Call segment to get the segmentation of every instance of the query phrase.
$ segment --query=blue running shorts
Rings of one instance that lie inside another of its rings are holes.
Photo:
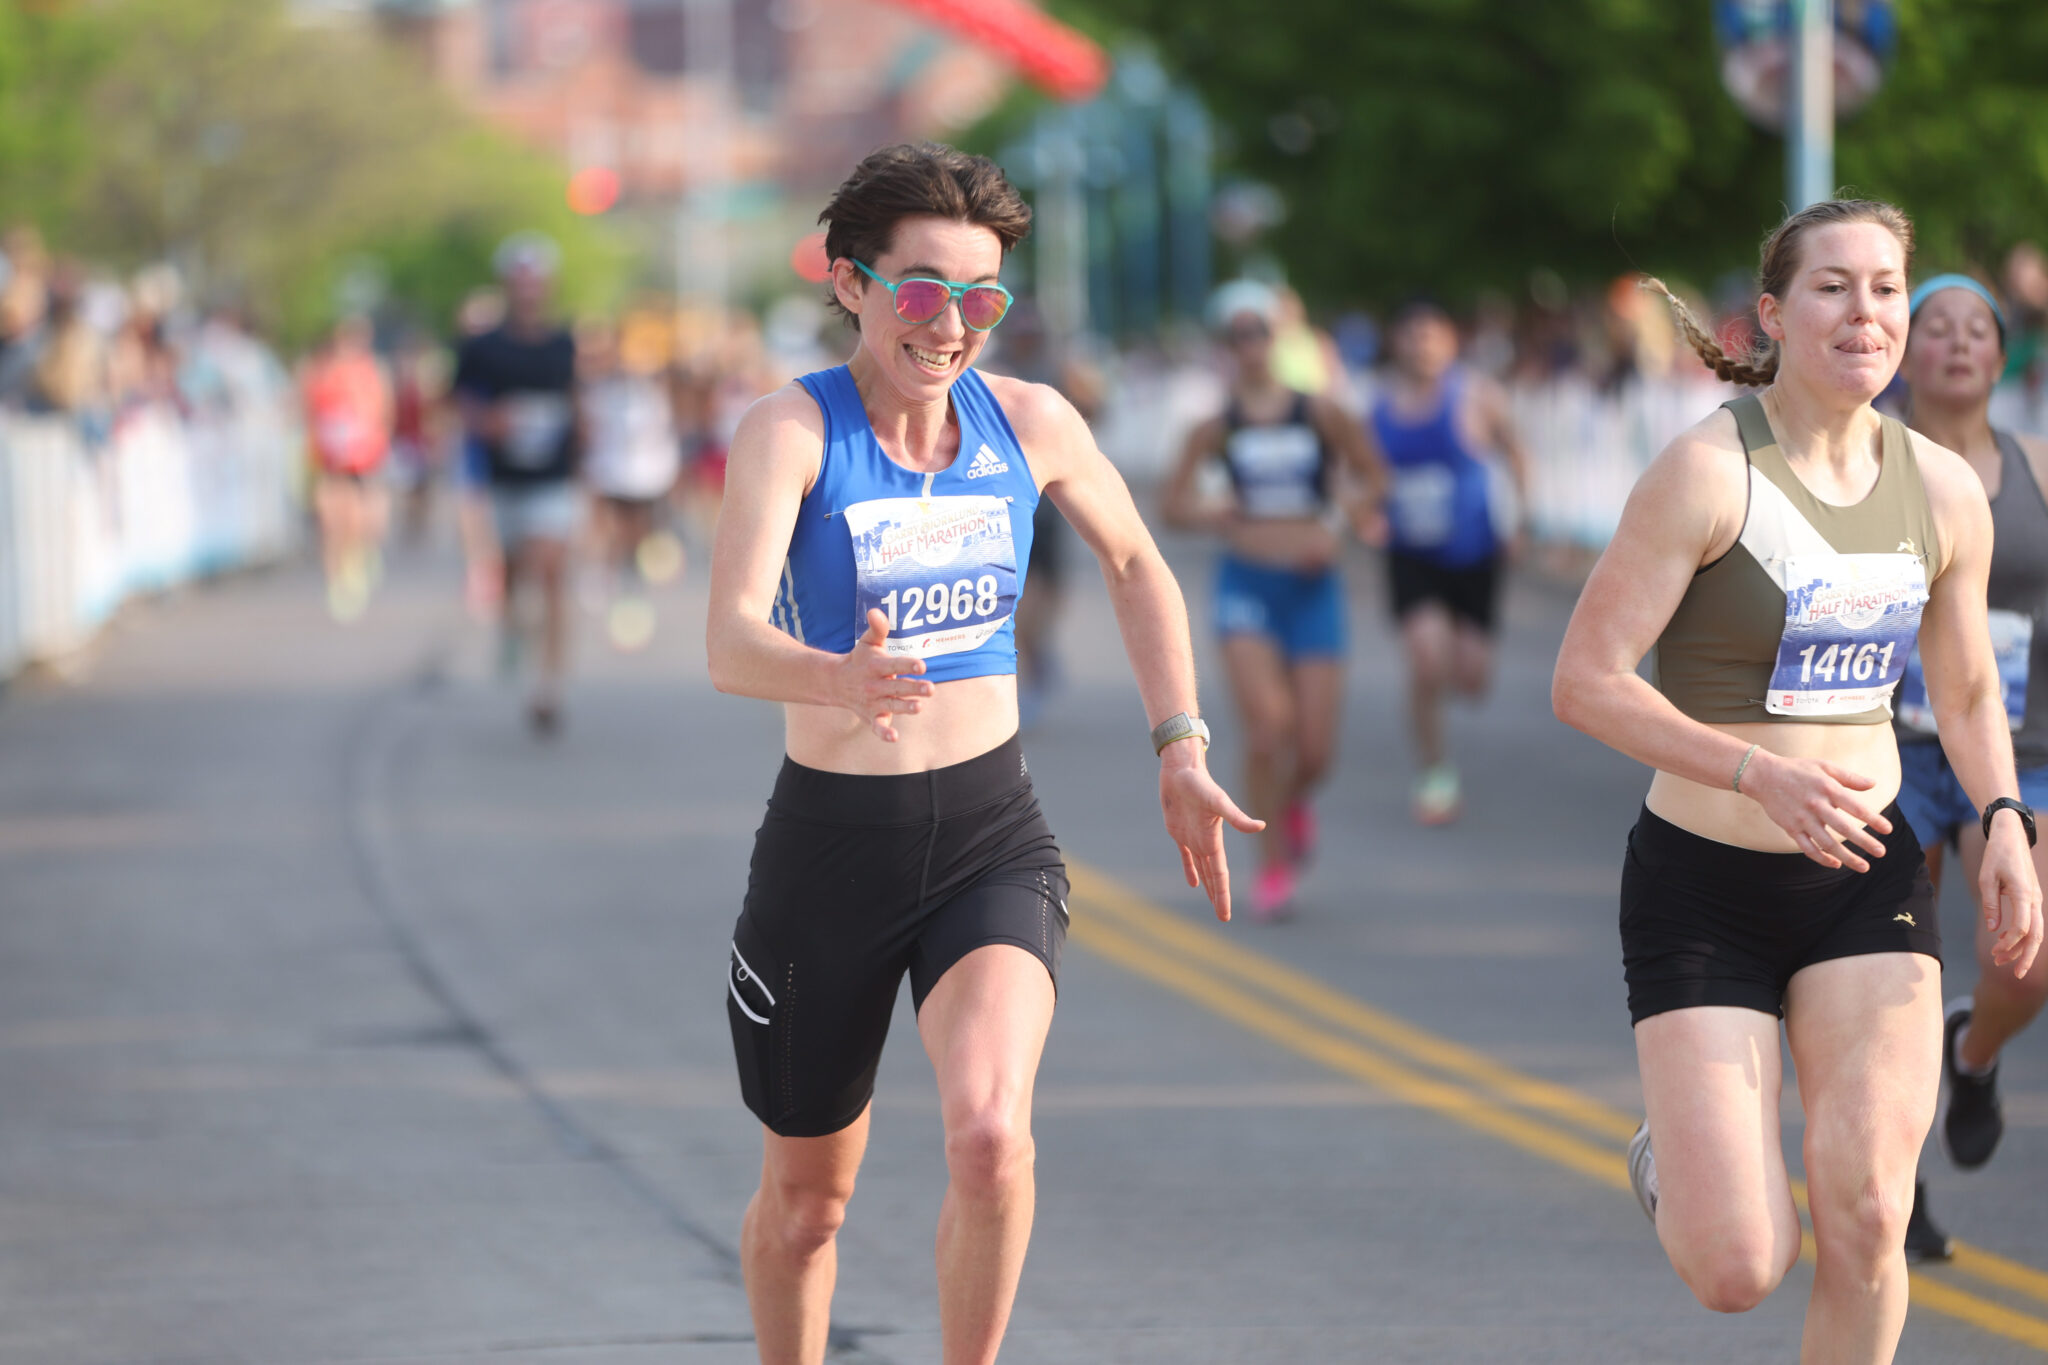
[[[1258,634],[1274,640],[1288,661],[1341,657],[1346,649],[1346,613],[1341,579],[1335,567],[1304,572],[1255,564],[1227,555],[1221,561],[1216,588],[1216,624],[1219,635]]]

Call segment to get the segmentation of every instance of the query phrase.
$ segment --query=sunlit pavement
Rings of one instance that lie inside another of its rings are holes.
[[[701,666],[703,556],[659,601],[662,623],[646,652],[616,655],[586,614],[563,735],[530,739],[488,633],[463,618],[450,554],[394,552],[391,581],[362,624],[332,626],[307,568],[237,578],[129,613],[67,680],[28,680],[0,698],[0,1359],[12,1362],[501,1362],[602,1365],[754,1359],[732,1255],[759,1148],[731,1072],[720,975],[752,834],[780,749],[775,708],[712,693]],[[1292,924],[1207,927],[1160,828],[1144,721],[1094,572],[1076,563],[1062,636],[1066,684],[1026,748],[1053,825],[1084,874],[1037,1104],[1039,1222],[1005,1362],[1765,1362],[1792,1358],[1809,1271],[1747,1318],[1710,1316],[1679,1285],[1625,1189],[1612,1125],[1640,1111],[1613,918],[1620,853],[1644,775],[1550,719],[1547,677],[1569,594],[1528,581],[1512,590],[1498,695],[1457,727],[1468,809],[1461,824],[1423,832],[1408,822],[1398,663],[1370,564],[1359,561],[1343,765],[1321,803],[1324,845]],[[1967,1178],[1930,1163],[1935,1205],[1952,1232],[2002,1259],[2006,1283],[1946,1270],[1926,1278],[1900,1359],[1981,1362],[2039,1358],[2048,1312],[2026,1266],[2048,1266],[2048,1070],[2040,1037],[2007,1055],[2009,1136],[1989,1171]],[[884,1066],[872,1147],[841,1247],[837,1358],[918,1365],[939,1360],[929,1250],[944,1178],[935,1095],[904,1004]],[[1210,570],[1203,547],[1171,545],[1205,642]],[[1219,679],[1209,685],[1221,772],[1237,748]],[[1950,898],[1949,941],[1967,945],[1968,919]]]

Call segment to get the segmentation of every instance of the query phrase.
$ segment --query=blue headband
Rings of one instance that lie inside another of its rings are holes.
[[[1935,276],[1925,281],[1912,291],[1909,301],[1909,316],[1915,316],[1926,299],[1941,290],[1959,288],[1971,293],[1983,300],[1989,308],[1997,325],[2002,349],[2006,338],[2006,323],[2000,305],[1987,288],[1975,279],[1962,274],[1948,273]]]

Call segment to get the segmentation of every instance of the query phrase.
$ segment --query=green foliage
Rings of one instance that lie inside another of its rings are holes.
[[[1703,280],[1729,269],[1753,270],[1757,243],[1784,209],[1780,140],[1747,124],[1722,89],[1708,0],[1301,0],[1278,11],[1262,0],[1062,0],[1054,8],[1097,34],[1140,36],[1201,90],[1228,134],[1229,169],[1272,183],[1286,196],[1291,215],[1270,243],[1314,299],[1387,300],[1420,288],[1460,297],[1485,286],[1517,288],[1532,269],[1549,268],[1582,285],[1637,268]],[[1867,193],[1895,196],[1920,221],[1928,261],[1976,258],[2048,223],[2048,10],[2035,0],[1906,0],[1899,63],[1869,111],[1841,127],[1837,178]]]
[[[584,302],[615,289],[624,262],[600,229],[566,210],[560,169],[487,130],[440,91],[414,62],[364,28],[294,23],[281,0],[104,0],[66,11],[59,27],[99,56],[92,79],[70,85],[66,119],[93,132],[67,144],[72,172],[61,201],[29,205],[63,249],[126,265],[166,257],[178,263],[207,293],[239,295],[298,341],[323,328],[336,309],[335,282],[365,256],[378,262],[398,302],[429,323],[444,325],[455,297],[489,278],[489,252],[506,233],[531,226],[553,234],[565,249],[565,287]],[[6,64],[0,64],[0,168],[17,143],[49,156],[40,126],[12,120]],[[0,0],[0,13],[21,22],[20,0]]]
[[[51,4],[31,4],[26,0],[0,0],[0,203],[15,217],[26,218],[52,230],[60,228],[91,150],[83,111],[75,93],[91,80],[108,54],[98,32],[75,14]]]
[[[1898,56],[1884,88],[1866,112],[1843,129],[1837,164],[1838,181],[1862,193],[1893,199],[1913,215],[1919,232],[1919,273],[1953,267],[1993,268],[2012,243],[2048,234],[2048,9],[2034,0],[1914,0],[1900,5],[1901,35]]]

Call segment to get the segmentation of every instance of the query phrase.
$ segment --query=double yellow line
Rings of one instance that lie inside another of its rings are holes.
[[[1073,939],[1098,955],[1278,1045],[1379,1090],[1620,1191],[1629,1189],[1624,1149],[1639,1120],[1572,1089],[1520,1073],[1473,1049],[1435,1035],[1144,899],[1100,872],[1070,861]],[[2025,1310],[2048,1305],[2048,1273],[1961,1242],[1945,1269],[1914,1269],[1911,1278],[1914,1303],[2048,1354],[2048,1319]],[[2021,1301],[2018,1308],[1959,1286],[1963,1277]],[[1804,1214],[1806,1187],[1795,1181],[1794,1196]]]

